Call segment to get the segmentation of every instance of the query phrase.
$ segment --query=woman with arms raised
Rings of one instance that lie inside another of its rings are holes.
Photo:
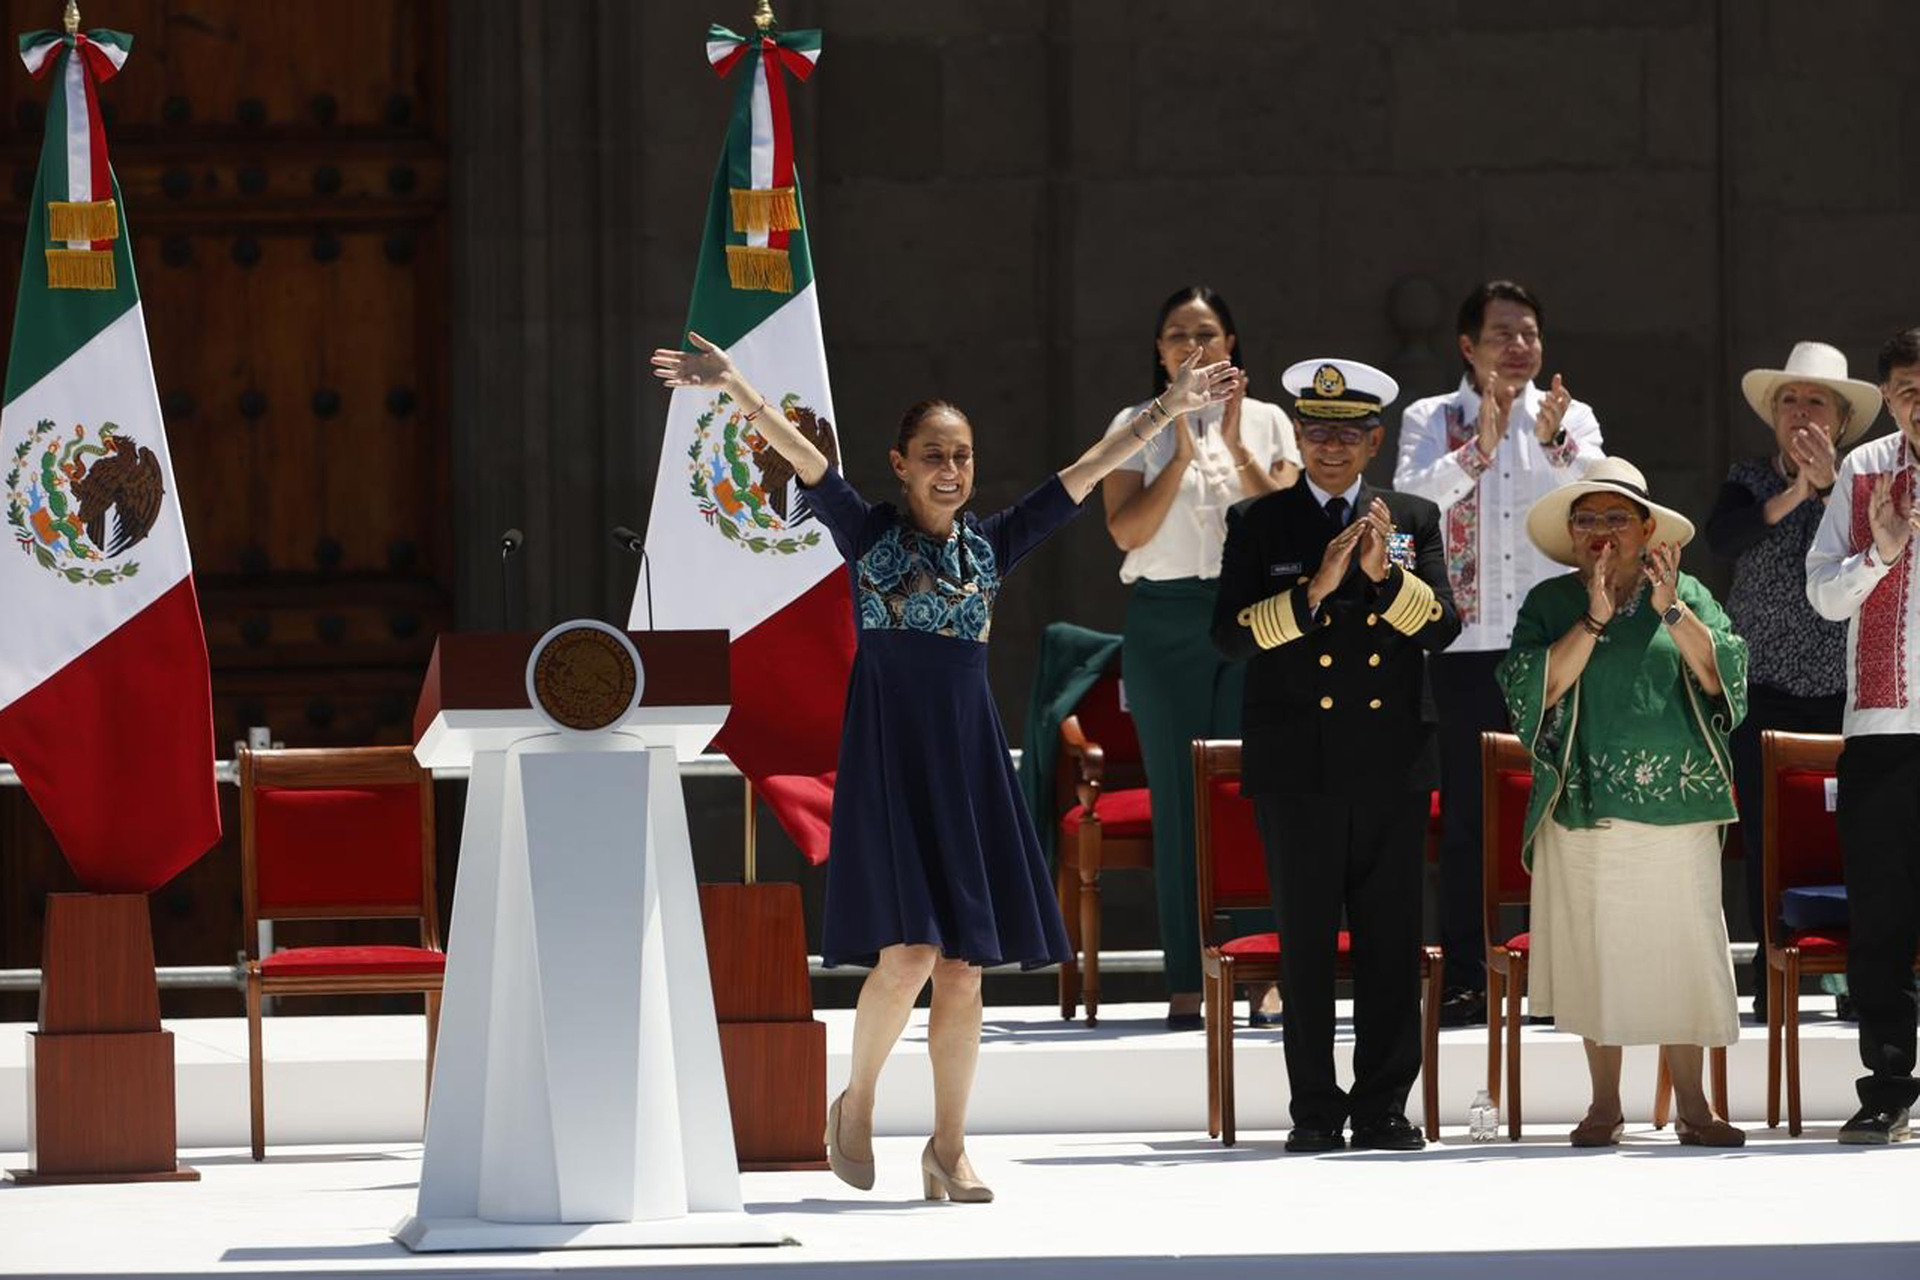
[[[806,437],[748,383],[724,352],[694,333],[695,352],[658,350],[652,364],[666,385],[720,388],[749,410],[745,420],[791,463],[810,509],[825,523],[849,566],[859,638],[848,694],[834,798],[822,949],[825,962],[871,965],[858,1000],[850,1080],[830,1110],[825,1142],[836,1175],[861,1190],[873,1186],[872,1117],[877,1079],[922,987],[933,981],[928,1043],[936,1093],[934,1133],[921,1157],[927,1197],[989,1201],[964,1152],[965,1112],[979,1050],[982,967],[1017,962],[1029,967],[1064,961],[1070,952],[1033,825],[1020,797],[987,678],[986,643],[1001,583],[1015,565],[1069,519],[1100,480],[1178,417],[1234,394],[1240,372],[1224,361],[1203,366],[1197,349],[1124,432],[1109,435],[1009,508],[981,519],[965,511],[975,483],[973,426],[957,407],[942,401],[925,401],[907,410],[889,459],[903,491],[900,503],[867,503]]]

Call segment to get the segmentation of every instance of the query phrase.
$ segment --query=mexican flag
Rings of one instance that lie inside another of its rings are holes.
[[[0,649],[0,755],[12,763],[83,885],[100,892],[145,892],[165,882],[219,840],[208,660],[117,184],[109,167],[96,89],[123,66],[132,40],[121,32],[34,32],[21,37],[20,53],[33,76],[52,80],[45,139],[26,224],[26,245],[0,419],[0,460],[7,538],[0,546],[0,595],[8,627]]]
[[[675,628],[726,628],[731,635],[732,711],[715,744],[752,780],[804,854],[816,864],[825,860],[833,777],[854,638],[846,569],[826,530],[805,510],[789,466],[744,419],[746,407],[710,390],[682,388],[672,394],[646,539],[659,625]],[[819,54],[819,32],[763,30],[748,39],[716,25],[708,33],[707,54],[718,75],[735,78],[738,89],[708,209],[687,326],[728,351],[746,376],[836,462],[838,456],[819,311],[791,143],[787,79],[806,80]],[[637,595],[630,626],[655,625]]]

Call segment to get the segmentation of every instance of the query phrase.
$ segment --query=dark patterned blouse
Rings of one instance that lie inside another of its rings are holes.
[[[1713,551],[1736,562],[1727,608],[1738,633],[1748,641],[1750,652],[1749,681],[1801,697],[1840,695],[1846,691],[1846,624],[1826,621],[1813,610],[1807,596],[1805,560],[1825,509],[1818,499],[1804,502],[1771,528],[1764,521],[1763,504],[1789,487],[1768,456],[1740,460],[1730,470],[1704,532]]]

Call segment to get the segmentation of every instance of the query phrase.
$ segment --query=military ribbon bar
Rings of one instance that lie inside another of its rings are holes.
[[[728,140],[729,188],[733,233],[741,238],[726,247],[732,287],[792,292],[792,275],[787,253],[791,233],[802,226],[794,179],[791,120],[785,74],[804,82],[812,73],[820,51],[820,32],[813,30],[762,33],[750,39],[717,24],[708,30],[707,55],[718,76],[725,78],[744,63],[748,69],[737,98]]]
[[[30,32],[20,37],[19,56],[36,81],[59,69],[58,85],[49,106],[49,133],[58,127],[64,146],[48,146],[42,157],[42,178],[47,199],[47,263],[50,288],[113,289],[115,285],[112,244],[121,232],[96,86],[120,72],[133,43],[126,33],[102,29],[89,33]]]

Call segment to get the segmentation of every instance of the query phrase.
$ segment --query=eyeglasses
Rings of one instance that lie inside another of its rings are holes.
[[[1351,446],[1360,444],[1366,437],[1371,427],[1347,425],[1337,426],[1315,424],[1300,427],[1300,435],[1309,443],[1324,444],[1337,439],[1339,443]]]
[[[1639,520],[1632,512],[1614,510],[1603,513],[1581,512],[1570,515],[1568,525],[1572,531],[1582,534],[1605,532],[1611,534],[1619,533]]]

